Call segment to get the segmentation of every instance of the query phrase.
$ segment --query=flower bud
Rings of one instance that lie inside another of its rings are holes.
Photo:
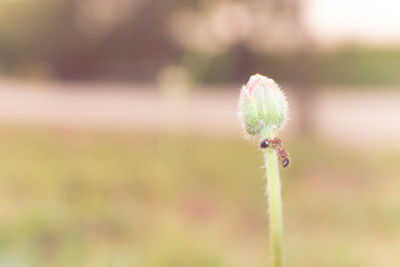
[[[273,138],[285,123],[287,119],[288,108],[288,104],[285,96],[277,84],[273,80],[259,74],[251,76],[246,86],[243,86],[240,94],[239,105],[239,117],[242,123],[243,128],[251,135],[260,135],[264,137]]]

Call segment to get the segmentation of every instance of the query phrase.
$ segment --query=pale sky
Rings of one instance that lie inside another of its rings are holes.
[[[304,13],[304,19],[308,28],[315,38],[323,45],[328,46],[350,41],[362,42],[374,45],[388,44],[389,45],[400,45],[400,0],[305,0],[306,3]]]

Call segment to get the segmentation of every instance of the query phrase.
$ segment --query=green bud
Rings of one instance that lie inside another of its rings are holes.
[[[288,105],[286,98],[284,94],[279,87],[273,80],[259,74],[251,76],[246,86],[243,86],[240,94],[239,105],[239,117],[242,123],[243,128],[251,135],[260,135],[264,137],[273,138],[286,122],[287,121]]]

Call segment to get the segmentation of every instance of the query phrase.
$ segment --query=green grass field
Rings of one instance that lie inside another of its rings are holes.
[[[267,209],[261,154],[257,148],[238,138],[163,134],[155,135],[89,132],[54,129],[22,128],[2,125],[0,131],[0,266],[70,266],[99,267],[106,266],[171,267],[270,266]],[[287,266],[325,267],[350,266],[399,266],[400,235],[399,166],[400,153],[391,150],[373,151],[372,155],[356,150],[333,148],[313,140],[292,140],[286,145],[294,160],[291,168],[282,171],[283,185],[285,232],[285,253]]]

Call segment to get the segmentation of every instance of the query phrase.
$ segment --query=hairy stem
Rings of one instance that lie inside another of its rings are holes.
[[[279,174],[278,158],[276,153],[273,148],[266,148],[264,154],[265,164],[266,168],[267,178],[267,191],[269,210],[269,218],[270,228],[271,242],[273,255],[274,267],[280,267],[283,265],[282,260],[282,230],[283,226],[282,221],[282,212],[281,189],[281,184]]]

